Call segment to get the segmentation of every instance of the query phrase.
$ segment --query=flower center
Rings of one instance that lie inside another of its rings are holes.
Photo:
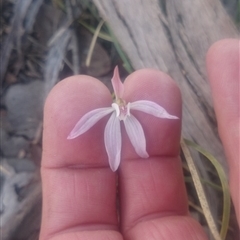
[[[119,120],[124,120],[128,117],[126,116],[130,116],[130,103],[126,104],[125,101],[121,100],[122,101],[117,101],[117,103],[112,103],[112,107],[114,108],[116,112],[116,116],[117,116]]]

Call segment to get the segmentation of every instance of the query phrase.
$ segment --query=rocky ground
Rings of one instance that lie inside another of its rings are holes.
[[[122,63],[112,42],[100,39],[96,42],[90,66],[85,64],[93,34],[82,25],[83,21],[96,29],[99,19],[93,6],[89,7],[87,0],[66,1],[56,0],[49,1],[37,0],[3,0],[0,2],[1,10],[0,42],[1,56],[0,76],[2,85],[1,92],[1,162],[0,166],[1,176],[1,200],[0,211],[2,240],[30,240],[37,239],[40,227],[41,209],[41,188],[39,171],[42,147],[42,121],[44,101],[51,88],[61,79],[76,74],[87,74],[99,78],[108,86],[113,67]],[[237,0],[226,1],[222,0],[231,16],[237,19]],[[122,67],[122,75],[127,74]],[[105,26],[103,30],[107,31]]]

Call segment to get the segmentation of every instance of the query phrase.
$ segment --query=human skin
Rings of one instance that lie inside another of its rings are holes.
[[[214,44],[209,50],[207,56],[207,64],[209,80],[211,85],[213,99],[218,125],[218,130],[223,144],[229,167],[229,181],[232,198],[235,207],[238,223],[240,223],[240,200],[239,196],[240,192],[240,149],[240,138],[239,140],[240,132],[240,117],[239,113],[240,107],[240,100],[239,96],[240,86],[240,41],[235,39],[225,39]]]
[[[164,240],[174,239],[179,240],[203,240],[207,238],[201,226],[189,216],[186,192],[183,177],[181,163],[178,156],[181,125],[181,120],[159,119],[141,112],[133,112],[143,126],[147,141],[147,150],[150,156],[148,159],[142,159],[137,156],[123,128],[122,160],[118,172],[112,172],[108,166],[107,155],[104,147],[103,134],[108,117],[104,118],[87,132],[73,140],[67,140],[68,135],[78,120],[87,112],[96,108],[110,106],[112,101],[110,92],[101,82],[88,76],[75,76],[64,80],[54,87],[47,99],[44,112],[43,154],[41,171],[43,184],[43,210],[40,240],[63,240],[67,239],[78,240],[132,240],[136,239],[147,240],[151,239]],[[179,89],[171,78],[160,71],[146,69],[133,72],[124,83],[125,89],[124,100],[129,101],[144,99],[153,101],[164,107],[171,114],[181,118],[181,97]],[[210,68],[210,80],[215,77]],[[208,64],[215,59],[209,55]],[[214,98],[219,98],[218,92],[213,94]],[[118,222],[118,209],[121,217]],[[220,111],[228,106],[223,105]],[[120,198],[116,207],[117,197]],[[227,151],[231,152],[231,145]],[[118,178],[118,190],[116,184]],[[212,52],[220,50],[217,48]]]

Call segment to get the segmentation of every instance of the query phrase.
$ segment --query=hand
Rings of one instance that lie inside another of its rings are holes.
[[[43,157],[42,162],[43,200],[43,208],[42,223],[40,240],[78,240],[121,240],[125,239],[132,240],[138,239],[145,240],[153,239],[162,240],[177,239],[175,240],[207,239],[201,226],[188,215],[188,208],[187,199],[180,160],[178,156],[181,120],[175,121],[158,119],[140,112],[134,113],[143,125],[147,141],[147,150],[150,155],[150,159],[141,159],[135,153],[123,129],[123,144],[122,159],[118,175],[118,192],[116,187],[117,173],[112,172],[109,168],[103,140],[103,133],[107,118],[103,119],[83,135],[73,140],[67,140],[68,134],[82,115],[92,109],[110,105],[112,101],[110,93],[102,83],[88,76],[75,76],[60,82],[51,92],[46,102],[44,116]],[[237,72],[233,65],[239,64],[236,57],[235,62],[230,65],[226,64],[233,59],[229,51],[238,53],[236,41],[230,40],[228,45],[224,47],[219,43],[211,49],[208,56],[209,74],[213,89],[217,115],[222,138],[229,161],[229,167],[235,167],[231,173],[232,191],[238,191],[237,184],[239,173],[236,167],[236,152],[237,146],[230,137],[231,133],[229,129],[235,126],[228,126],[229,121],[237,127],[237,87],[232,85],[237,85]],[[166,75],[161,72],[153,70],[140,70],[130,75],[125,82],[125,100],[130,101],[147,98],[160,104],[172,114],[181,117],[181,99],[179,90],[173,81]],[[216,80],[223,83],[230,73],[232,83],[221,88],[221,83],[216,87]],[[225,70],[227,75],[220,75],[213,64],[217,60],[221,71]],[[230,107],[228,101],[220,99],[222,94],[229,95]],[[233,198],[236,205],[239,201],[236,192]],[[118,224],[117,214],[118,209],[120,214],[120,224]],[[228,127],[228,132],[224,127],[226,123]],[[223,111],[229,111],[227,115]],[[223,62],[226,66],[222,67]]]

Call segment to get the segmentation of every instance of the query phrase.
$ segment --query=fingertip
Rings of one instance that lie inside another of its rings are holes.
[[[137,71],[136,71],[127,77],[124,83],[125,90],[123,98],[128,102],[132,102],[140,100],[148,100],[156,103],[165,109],[170,114],[179,118],[180,119],[172,119],[160,118],[135,110],[132,111],[133,115],[139,120],[143,128],[147,142],[147,151],[150,156],[164,155],[167,156],[177,156],[179,152],[179,146],[181,127],[181,121],[182,105],[181,94],[179,88],[173,79],[166,74],[158,70],[150,69],[142,69]],[[128,137],[124,137],[123,145],[123,154],[124,158],[132,158],[137,157],[129,142]]]
[[[238,39],[224,39],[216,42],[210,47],[207,53],[206,57],[207,71],[208,69],[210,83],[215,83],[213,82],[218,81],[218,78],[212,77],[212,75],[217,74],[221,75],[222,70],[223,71],[231,65],[233,65],[232,62],[237,60],[235,58],[239,58],[240,42]]]
[[[127,90],[126,98],[131,98],[131,101],[139,100],[139,98],[153,100],[157,101],[161,101],[161,104],[165,104],[168,108],[175,108],[177,116],[181,117],[181,102],[182,102],[180,90],[177,84],[170,76],[163,72],[155,69],[141,69],[136,71],[127,77],[124,83],[125,87],[128,91]]]
[[[214,105],[215,110],[219,124],[227,124],[233,120],[231,119],[237,119],[238,117],[237,105],[239,104],[239,72],[240,64],[239,60],[240,52],[240,41],[236,39],[225,39],[217,42],[212,45],[208,51],[206,61],[208,73],[208,77],[211,87]],[[220,133],[224,128],[220,126]]]
[[[228,38],[230,39],[222,39],[212,44],[209,49],[207,53],[207,59],[213,57],[217,54],[221,53],[225,53],[231,51],[231,48],[236,48],[237,44],[239,47],[240,40],[236,39]]]
[[[45,109],[51,108],[55,108],[57,103],[63,103],[67,98],[72,96],[72,98],[76,97],[76,95],[81,94],[85,94],[82,104],[87,104],[92,102],[92,99],[97,99],[97,101],[99,97],[102,98],[102,95],[106,95],[105,96],[109,95],[109,91],[105,85],[100,81],[92,77],[85,75],[76,75],[64,79],[55,85],[48,95],[46,99],[45,105],[44,112],[46,112]]]
[[[239,70],[240,64],[239,60],[240,52],[240,41],[236,39],[224,39],[213,44],[209,50],[207,54],[207,64],[208,76],[211,88],[215,110],[219,123],[223,122],[225,124],[232,121],[232,119],[238,117],[237,105],[239,104]],[[220,129],[221,132],[221,126]]]
[[[89,163],[97,160],[101,161],[98,156],[106,157],[103,141],[99,136],[103,134],[104,124],[104,120],[101,120],[86,133],[82,136],[72,139],[70,132],[82,116],[91,110],[102,107],[110,106],[111,100],[111,96],[109,91],[105,85],[98,80],[89,76],[81,75],[65,78],[54,87],[47,97],[44,109],[44,123],[43,146],[43,155],[48,157],[43,157],[42,165],[54,167],[58,166],[81,164],[82,159],[89,159]]]

